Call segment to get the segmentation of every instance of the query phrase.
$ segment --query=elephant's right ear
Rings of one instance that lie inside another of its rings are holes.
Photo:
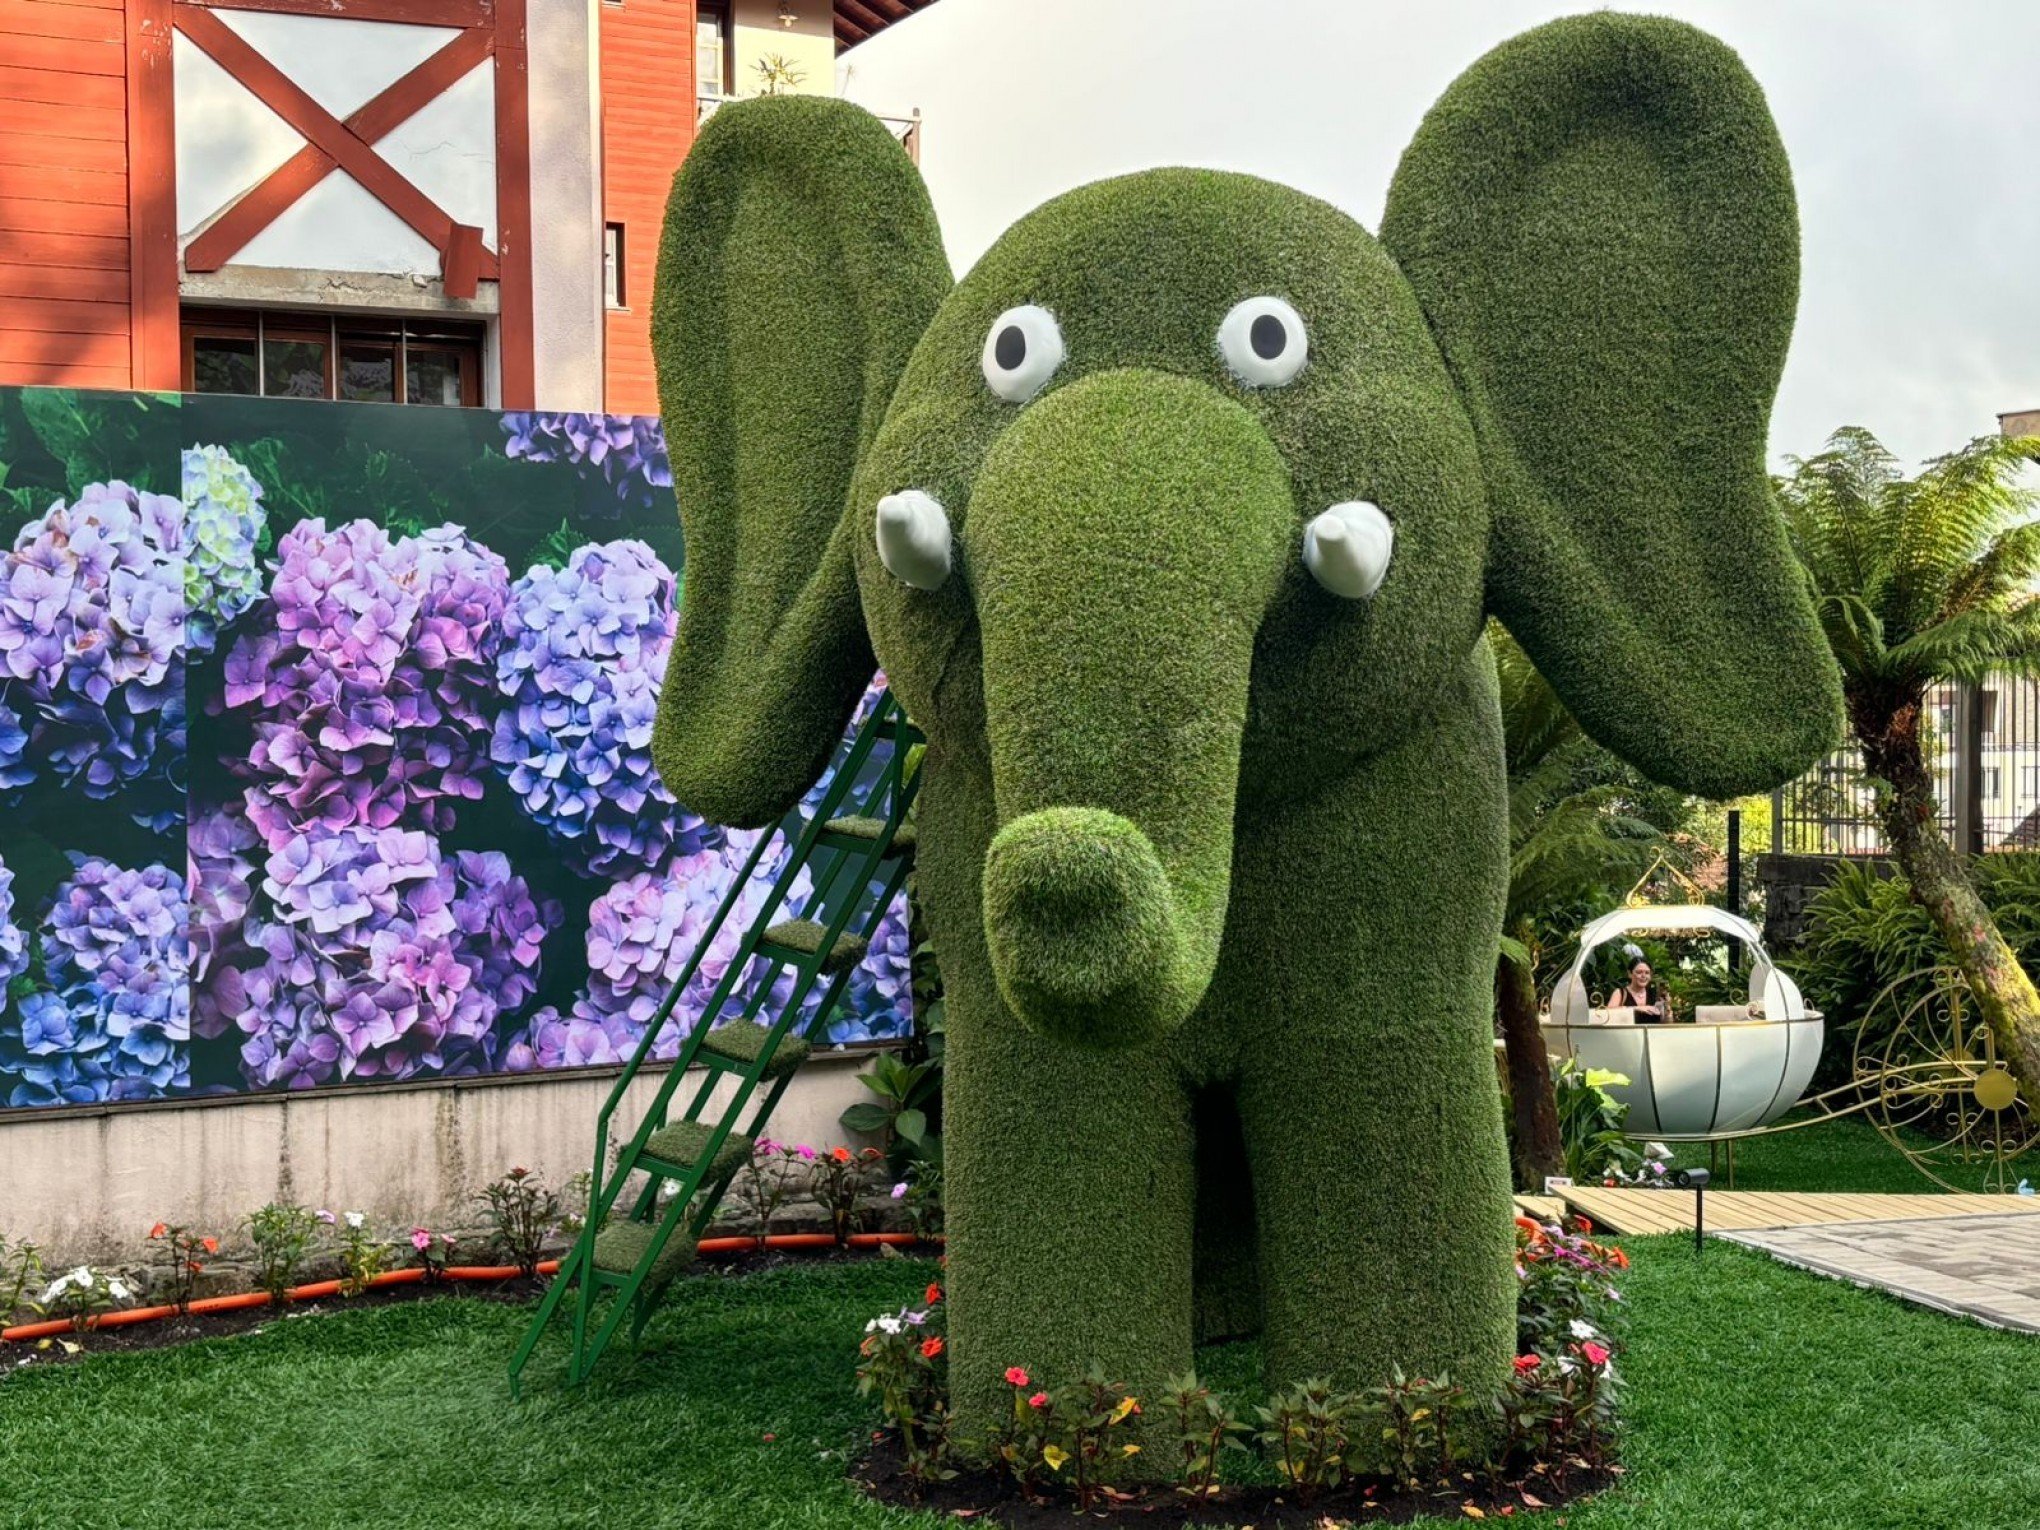
[[[676,179],[664,222],[651,324],[664,426],[684,535],[685,567],[680,622],[659,703],[653,757],[679,801],[714,821],[743,826],[766,825],[796,803],[821,772],[876,664],[861,617],[846,501],[857,460],[880,426],[905,361],[952,282],[926,189],[900,145],[874,116],[842,100],[790,95],[723,106],[704,127]]]

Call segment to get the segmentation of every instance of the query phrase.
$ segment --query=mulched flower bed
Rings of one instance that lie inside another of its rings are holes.
[[[1088,1521],[1120,1521],[1161,1530],[1177,1526],[1251,1526],[1255,1530],[1328,1530],[1334,1526],[1407,1523],[1423,1515],[1459,1515],[1465,1519],[1507,1519],[1574,1504],[1612,1485],[1623,1474],[1620,1466],[1570,1472],[1562,1490],[1541,1469],[1526,1480],[1493,1485],[1471,1472],[1455,1487],[1442,1483],[1418,1492],[1402,1490],[1389,1478],[1362,1478],[1304,1501],[1294,1491],[1270,1486],[1228,1487],[1211,1499],[1194,1503],[1165,1488],[1153,1488],[1083,1517]],[[946,1482],[921,1485],[906,1476],[897,1440],[880,1438],[852,1470],[851,1481],[879,1502],[1028,1530],[1066,1530],[1078,1516],[1072,1496],[1029,1502],[1018,1495],[1008,1474],[990,1471],[965,1473]]]

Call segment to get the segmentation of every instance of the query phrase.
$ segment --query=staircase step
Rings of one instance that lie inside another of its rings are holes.
[[[653,1224],[631,1221],[619,1221],[610,1224],[597,1234],[593,1247],[593,1262],[596,1269],[604,1274],[617,1277],[628,1277],[642,1258],[656,1229]],[[682,1229],[675,1229],[647,1276],[647,1283],[654,1288],[662,1286],[692,1262],[695,1252],[694,1240]]]
[[[872,816],[854,815],[829,819],[824,823],[820,843],[846,849],[876,841],[884,831],[888,820]],[[888,848],[888,856],[895,857],[911,856],[916,848],[916,830],[912,823],[902,823],[896,829]]]
[[[750,1021],[734,1020],[709,1031],[702,1041],[702,1051],[746,1070],[757,1064],[772,1034],[769,1029]],[[811,1053],[810,1043],[798,1037],[789,1035],[782,1039],[760,1077],[768,1079],[777,1079],[795,1071]]]
[[[827,934],[824,926],[811,920],[793,919],[773,924],[766,931],[759,947],[765,954],[785,960],[811,961],[821,949]],[[844,931],[822,961],[820,970],[825,973],[833,973],[855,966],[865,955],[869,943],[863,937]]]
[[[685,1169],[695,1166],[705,1154],[715,1125],[711,1122],[682,1120],[668,1125],[653,1133],[647,1141],[643,1153],[665,1164]],[[752,1138],[731,1132],[699,1181],[703,1185],[712,1184],[749,1159],[752,1148]]]

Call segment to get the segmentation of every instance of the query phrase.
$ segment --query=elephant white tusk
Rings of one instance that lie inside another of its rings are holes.
[[[882,497],[877,506],[876,537],[880,559],[888,571],[908,585],[925,591],[940,588],[951,571],[951,528],[942,504],[922,490],[907,489]]]
[[[1366,599],[1378,590],[1388,570],[1394,543],[1394,527],[1385,514],[1370,501],[1349,501],[1333,505],[1310,522],[1305,531],[1303,557],[1310,574],[1329,592],[1349,599]]]

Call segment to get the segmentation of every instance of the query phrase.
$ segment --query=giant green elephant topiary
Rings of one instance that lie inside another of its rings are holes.
[[[1080,187],[1031,213],[953,285],[919,176],[876,120],[829,99],[766,99],[718,112],[685,162],[667,215],[653,324],[673,478],[687,538],[686,598],[658,719],[658,763],[683,802],[734,825],[774,821],[818,775],[876,660],[927,737],[917,875],[948,988],[947,1128],[952,1375],[963,1434],[980,1436],[1006,1405],[1005,1368],[1065,1379],[1095,1360],[1141,1389],[1189,1365],[1196,1327],[1261,1328],[1271,1383],[1318,1374],[1371,1385],[1396,1364],[1485,1386],[1506,1374],[1514,1339],[1508,1173],[1491,1057],[1489,985],[1507,871],[1502,736],[1483,619],[1500,617],[1594,736],[1659,779],[1716,798],[1771,786],[1814,761],[1839,731],[1839,684],[1773,508],[1764,436],[1797,300],[1797,220],[1787,164],[1759,89],[1726,47],[1672,21],[1601,14],[1541,26],[1480,59],[1430,112],[1396,174],[1379,240],[1326,203],[1249,176],[1171,168]]]

